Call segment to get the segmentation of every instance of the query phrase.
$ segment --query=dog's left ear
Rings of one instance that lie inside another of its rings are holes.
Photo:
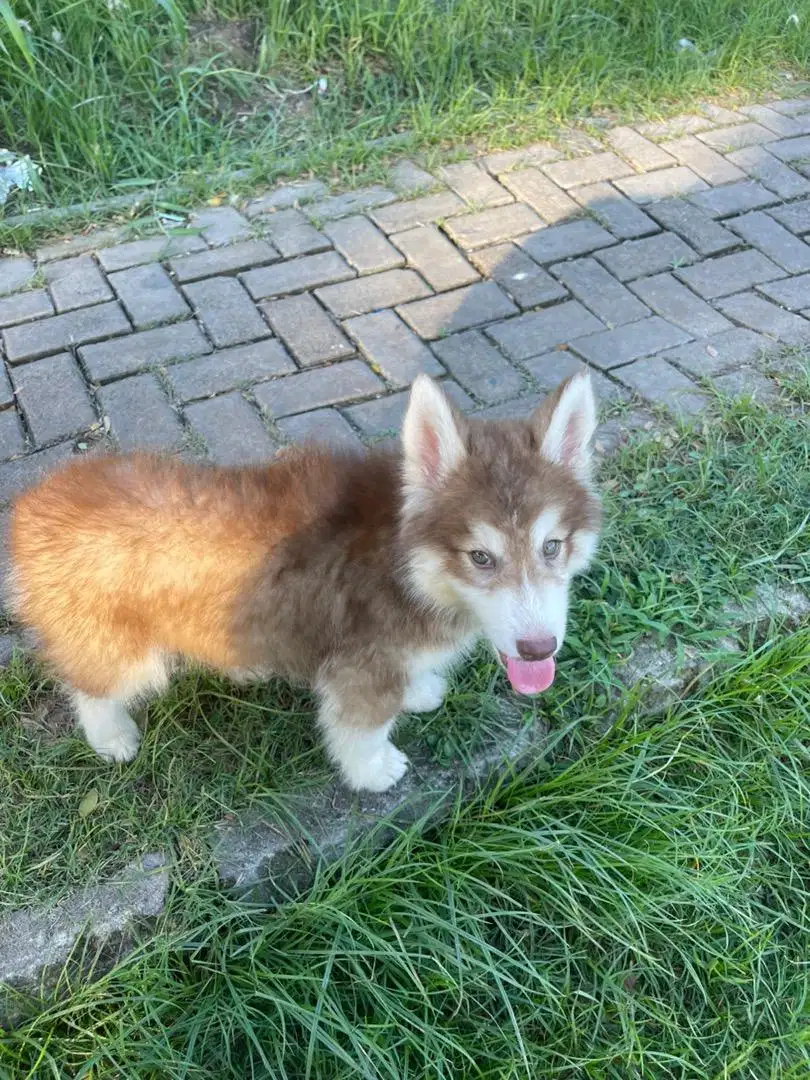
[[[456,413],[443,390],[426,375],[420,374],[414,382],[402,430],[406,482],[412,490],[439,488],[445,479],[467,454]]]
[[[534,418],[539,427],[542,455],[548,460],[568,467],[583,480],[589,479],[591,462],[590,443],[596,428],[597,412],[590,376],[587,371],[580,371],[569,377],[536,410]]]

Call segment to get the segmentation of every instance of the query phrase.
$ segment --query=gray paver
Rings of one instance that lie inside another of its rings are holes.
[[[643,205],[668,197],[679,196],[706,190],[709,186],[690,169],[684,166],[663,169],[650,173],[616,180],[615,184],[622,192],[635,202]]]
[[[697,136],[709,146],[721,152],[725,152],[772,141],[774,134],[757,123],[744,123],[729,127],[715,128],[701,133]]]
[[[391,270],[378,274],[365,276],[344,283],[327,286],[316,291],[317,298],[339,318],[346,318],[389,307],[430,295],[430,290],[416,273],[410,270]]]
[[[112,272],[148,262],[163,261],[173,256],[181,256],[189,253],[205,251],[208,247],[203,239],[195,234],[189,233],[181,235],[162,235],[128,242],[99,250],[97,257],[99,262],[106,272]]]
[[[178,417],[170,406],[155,377],[151,374],[141,374],[101,387],[99,391],[99,401],[103,412],[109,419],[112,433],[123,452],[138,449],[163,449],[180,445],[183,435],[183,430]]]
[[[631,286],[634,292],[657,314],[687,331],[695,337],[703,337],[731,329],[731,323],[709,304],[689,290],[670,273],[664,273],[636,281]]]
[[[314,441],[329,444],[340,449],[355,450],[362,448],[361,441],[348,422],[333,408],[322,408],[310,412],[302,413],[278,420],[276,425],[284,437],[291,442],[298,443]]]
[[[786,311],[753,292],[748,291],[718,301],[718,306],[726,315],[745,326],[788,344],[802,344],[810,341],[810,321],[799,316]]]
[[[409,264],[414,266],[435,290],[440,291],[455,288],[479,280],[479,275],[461,253],[436,226],[426,225],[401,233],[391,234],[391,240],[406,256]]]
[[[671,233],[665,232],[650,237],[625,242],[608,250],[598,252],[596,258],[621,281],[628,281],[644,276],[648,276],[682,265],[694,262],[697,258],[696,254],[683,240]]]
[[[636,129],[646,137],[659,140],[675,138],[705,130],[713,126],[712,120],[707,115],[682,114],[659,121],[643,122],[636,125]]]
[[[305,367],[314,364],[343,358],[354,353],[355,349],[315,299],[310,294],[302,294],[262,304],[262,309],[274,331],[281,339],[301,366]]]
[[[383,233],[367,218],[361,215],[355,215],[327,224],[323,230],[340,253],[360,274],[374,273],[402,266],[404,262],[402,254],[388,241]]]
[[[615,238],[593,220],[584,219],[566,224],[551,227],[522,240],[520,245],[536,262],[546,264],[589,253],[601,248],[615,244]]]
[[[190,309],[169,276],[160,264],[153,263],[131,268],[110,275],[110,282],[137,330],[188,317]]]
[[[509,358],[520,361],[539,354],[555,347],[597,332],[603,329],[603,324],[578,301],[572,300],[486,328],[486,332],[504,351]]]
[[[778,197],[754,180],[745,180],[740,182],[689,195],[689,200],[713,217],[721,218],[772,205],[778,201]]]
[[[321,254],[312,255],[279,263],[275,265],[248,271],[242,275],[242,281],[255,300],[301,291],[330,283],[343,281],[354,277],[355,273],[337,252],[329,251]]]
[[[769,144],[768,148],[771,153],[781,160],[786,162],[810,160],[810,134],[802,137],[780,140]]]
[[[468,203],[480,208],[498,206],[513,201],[513,196],[483,169],[473,162],[448,165],[440,170],[440,175],[458,195]]]
[[[113,294],[105,279],[90,255],[81,255],[74,258],[52,262],[44,266],[43,272],[57,311],[61,313],[113,299]]]
[[[119,305],[113,301],[55,316],[32,323],[13,326],[3,331],[7,359],[13,364],[62,351],[71,345],[93,342],[130,332],[130,325]]]
[[[635,204],[620,193],[609,183],[598,183],[577,188],[572,191],[572,195],[582,206],[586,208],[618,239],[632,239],[658,232],[657,224]]]
[[[504,183],[517,198],[537,212],[545,222],[552,224],[580,216],[581,210],[577,203],[539,169],[527,168],[507,175],[502,178]],[[517,232],[501,237],[493,237],[491,240],[512,238]]]
[[[428,172],[417,165],[409,159],[404,159],[395,163],[390,170],[390,186],[398,193],[402,195],[409,195],[429,190],[434,187],[439,186],[439,182]]]
[[[713,380],[715,388],[723,394],[735,399],[744,397],[764,403],[771,403],[777,399],[778,393],[774,382],[752,367],[741,367]]]
[[[211,346],[193,321],[185,322],[132,334],[125,338],[99,344],[85,346],[79,350],[79,355],[91,379],[99,383],[143,370],[152,366],[195,357],[211,352]]]
[[[770,215],[795,234],[802,234],[810,232],[810,199],[772,208],[768,211]]]
[[[705,339],[688,343],[662,353],[662,357],[699,377],[713,376],[741,363],[746,363],[757,359],[765,348],[773,348],[773,342],[750,329],[739,327],[736,327]]]
[[[384,384],[371,371],[366,364],[359,360],[348,360],[331,366],[308,370],[261,384],[254,389],[254,396],[264,410],[273,417],[281,417],[307,411],[323,406],[338,404],[378,393],[384,389]]]
[[[801,98],[774,100],[769,103],[769,107],[787,116],[794,116],[804,114],[810,112],[810,98],[803,97]]]
[[[653,316],[641,321],[627,324],[617,329],[607,330],[580,338],[572,342],[573,349],[595,366],[607,370],[662,351],[688,341],[690,337],[689,333],[657,316]]]
[[[117,243],[123,239],[123,230],[116,228],[95,228],[88,232],[69,237],[61,238],[36,250],[36,261],[40,264],[58,259],[62,259],[89,252]]]
[[[542,228],[543,224],[539,217],[529,207],[522,203],[513,203],[508,205],[452,218],[445,222],[445,229],[460,246],[467,249],[473,249],[504,241]]]
[[[488,404],[519,395],[526,387],[524,378],[479,331],[472,330],[451,336],[443,341],[434,342],[433,350],[457,381],[481,401]]]
[[[260,197],[251,200],[245,207],[245,213],[248,218],[253,218],[271,212],[292,207],[314,200],[323,198],[327,194],[328,188],[322,181],[312,180],[305,180],[281,186]]]
[[[373,211],[370,215],[373,221],[386,233],[399,232],[424,224],[428,224],[442,220],[467,209],[465,204],[454,192],[446,191],[408,201],[395,203],[387,207]]]
[[[810,272],[801,275],[756,286],[758,291],[781,306],[793,311],[800,311],[810,306]]]
[[[222,350],[182,363],[173,364],[167,368],[167,374],[178,400],[186,401],[207,397],[233,389],[246,387],[254,383],[296,371],[296,365],[281,344],[272,338],[258,341]]]
[[[43,289],[37,289],[15,294],[0,300],[0,328],[46,317],[54,313],[53,305],[47,291]]]
[[[475,284],[400,306],[397,311],[421,337],[430,340],[515,314],[519,311],[493,281]]]
[[[23,288],[31,281],[36,271],[33,263],[29,258],[21,256],[0,258],[0,296],[4,296]]]
[[[687,417],[697,414],[706,408],[708,401],[705,395],[684,375],[660,357],[647,357],[619,370],[616,376],[644,399],[654,404],[661,404],[675,414]]]
[[[328,221],[347,216],[391,203],[396,200],[396,193],[376,185],[370,187],[331,196],[317,202],[307,204],[305,212],[314,220]]]
[[[645,172],[675,165],[675,161],[667,152],[632,128],[627,126],[621,126],[607,130],[605,134],[606,139],[614,149],[640,171]]]
[[[239,281],[233,278],[211,278],[184,286],[184,291],[215,347],[226,347],[268,336],[270,331]]]
[[[748,243],[756,247],[780,266],[792,273],[798,273],[810,270],[810,247],[802,240],[789,231],[767,214],[761,211],[753,211],[727,222],[729,227]]]
[[[650,313],[646,306],[635,297],[593,258],[587,257],[561,263],[551,267],[551,272],[563,282],[573,294],[606,324],[614,326],[647,317]]]
[[[5,460],[23,452],[25,448],[22,429],[17,410],[12,407],[0,411],[0,459]]]
[[[611,152],[606,151],[575,159],[571,159],[544,166],[543,171],[553,182],[564,189],[611,180],[633,174],[633,169],[624,161]]]
[[[493,174],[497,176],[530,166],[537,166],[558,160],[563,156],[562,152],[550,143],[546,142],[540,142],[512,150],[499,151],[486,155],[482,160],[485,167]]]
[[[8,462],[0,466],[0,504],[6,503],[22,490],[38,482],[54,468],[72,456],[72,451],[69,444],[64,443]]]
[[[402,391],[342,409],[365,436],[374,437],[400,431],[410,395],[406,391]],[[464,390],[451,380],[444,380],[441,384],[448,397],[462,411],[469,411],[476,405]]]
[[[284,258],[289,258],[328,250],[332,245],[328,238],[311,224],[301,211],[292,208],[278,211],[263,218],[262,223],[263,229]]]
[[[626,400],[630,397],[628,391],[602,373],[592,368],[569,350],[554,350],[525,361],[524,365],[537,387],[547,393],[552,390],[562,381],[571,375],[583,370],[589,373],[592,386],[599,402],[611,403]]]
[[[535,307],[562,299],[568,295],[567,290],[533,261],[525,251],[510,242],[478,250],[471,257],[482,273],[496,281],[522,309]]]
[[[66,352],[13,368],[12,377],[18,401],[25,415],[35,443],[40,445],[66,437],[91,425],[96,419],[83,379],[72,356]]]
[[[258,464],[265,462],[275,453],[276,446],[256,411],[237,390],[223,395],[190,404],[185,409],[186,418],[194,430],[200,434],[206,443],[211,459],[219,465],[235,465]]]
[[[251,237],[251,228],[249,222],[233,207],[227,206],[205,208],[192,215],[189,223],[191,228],[199,229],[204,240],[213,247],[224,245]]]
[[[380,371],[393,386],[407,386],[421,371],[433,376],[445,373],[429,349],[405,324],[393,311],[387,310],[352,318],[344,324],[347,331],[356,342],[375,370]]]
[[[682,164],[688,166],[700,177],[713,185],[734,182],[744,179],[745,175],[743,171],[694,136],[686,136],[663,143],[663,147]]]
[[[810,193],[810,181],[793,169],[770,154],[766,146],[755,146],[736,151],[728,156],[728,160],[732,161],[764,186],[782,198],[793,198]]]
[[[689,202],[681,199],[668,199],[648,206],[648,213],[661,225],[679,235],[702,255],[712,255],[739,245],[738,239],[703,210]]]
[[[279,255],[273,245],[263,240],[249,240],[182,258],[172,259],[169,263],[170,268],[178,282],[182,284],[218,275],[230,274],[256,266],[262,266],[278,259]]]
[[[702,297],[706,299],[712,299],[740,291],[760,282],[772,280],[785,276],[783,270],[758,251],[749,250],[718,257],[695,265],[676,270],[676,275]]]
[[[5,370],[0,369],[0,409],[4,409],[14,404],[15,401],[13,388],[9,376]]]

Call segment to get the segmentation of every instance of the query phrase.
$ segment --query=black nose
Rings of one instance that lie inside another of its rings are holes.
[[[551,634],[534,639],[521,639],[516,642],[519,657],[526,661],[540,661],[548,658],[553,655],[557,647],[557,638]]]

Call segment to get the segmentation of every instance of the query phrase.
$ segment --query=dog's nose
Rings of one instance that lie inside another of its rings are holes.
[[[541,661],[553,655],[557,648],[557,639],[553,634],[530,639],[519,639],[516,644],[519,657],[526,661]]]

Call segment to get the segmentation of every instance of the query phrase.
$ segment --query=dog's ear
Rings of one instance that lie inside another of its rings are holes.
[[[533,416],[541,442],[541,453],[547,460],[566,466],[582,479],[588,480],[590,473],[591,460],[590,445],[597,423],[597,409],[589,373],[585,370],[576,373],[561,383],[549,397],[543,401]]]
[[[405,476],[408,486],[413,489],[438,488],[465,456],[466,451],[459,425],[459,419],[442,389],[426,375],[420,374],[413,384],[402,430]]]

